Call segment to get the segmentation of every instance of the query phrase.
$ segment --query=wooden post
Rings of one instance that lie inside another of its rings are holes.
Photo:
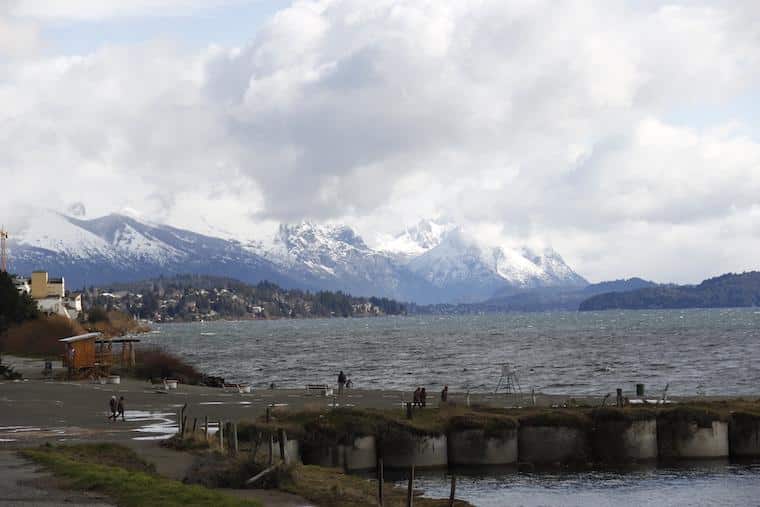
[[[204,433],[206,442],[208,442],[209,436],[208,416],[204,416]]]
[[[179,411],[177,411],[177,426],[178,426],[177,430],[177,434],[181,435],[182,433],[182,425],[181,412]]]
[[[136,361],[134,343],[130,341],[130,365],[133,369],[136,365]]]
[[[238,454],[239,450],[238,434],[237,429],[237,423],[232,423],[232,432],[233,450],[234,454]]]
[[[407,507],[413,507],[413,488],[415,469],[413,463],[410,468],[409,476],[408,480],[407,501]]]
[[[406,417],[411,420],[412,418],[413,411],[412,410],[412,404],[411,402],[407,402],[406,405]]]
[[[274,438],[272,433],[270,431],[269,436],[268,454],[269,460],[269,465],[273,465],[273,442]]]
[[[384,500],[383,497],[384,496],[383,491],[384,483],[383,458],[378,458],[377,469],[378,491],[378,502],[380,507],[383,507]]]
[[[193,421],[193,426],[192,433],[193,437],[194,437],[197,430],[197,418],[194,418]]]
[[[456,484],[456,479],[455,475],[452,475],[451,480],[451,487],[449,501],[449,507],[453,507],[454,505],[455,500]]]
[[[186,430],[187,424],[187,416],[183,416],[182,425],[182,431],[181,435],[184,439],[184,434]]]
[[[220,451],[224,452],[224,437],[223,424],[221,420],[218,423],[219,430],[218,428],[219,439]]]
[[[280,459],[284,462],[286,461],[285,454],[286,434],[284,429],[280,428],[278,431],[278,435],[280,455]]]
[[[271,408],[272,407],[268,406],[266,408],[266,423],[269,423],[271,419]]]

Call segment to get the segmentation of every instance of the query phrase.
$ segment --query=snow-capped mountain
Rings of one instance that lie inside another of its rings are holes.
[[[425,219],[377,248],[371,248],[351,227],[307,222],[280,225],[273,236],[244,240],[224,239],[147,221],[134,215],[114,214],[89,220],[44,210],[35,214],[11,234],[12,271],[26,274],[38,268],[66,278],[68,287],[78,287],[182,273],[194,273],[234,277],[251,284],[266,279],[291,288],[342,290],[357,295],[374,295],[424,303],[480,301],[505,291],[537,287],[573,287],[587,284],[551,249],[536,252],[529,249],[487,245],[452,223]]]
[[[549,248],[538,254],[527,248],[516,249],[504,246],[484,244],[458,227],[443,236],[439,243],[409,262],[409,269],[436,287],[441,289],[457,302],[468,302],[481,301],[490,297],[495,293],[510,289],[519,290],[542,287],[568,287],[583,286],[588,283],[570,268],[557,253]]]
[[[133,280],[180,273],[202,273],[234,277],[251,282],[270,280],[288,286],[298,286],[296,282],[267,260],[242,248],[238,243],[202,235],[164,225],[151,224],[126,215],[114,214],[90,220],[82,220],[51,211],[40,211],[31,216],[10,236],[11,267],[14,272],[27,274],[36,269],[44,269],[55,275],[64,275],[68,287],[78,288],[82,286]]]

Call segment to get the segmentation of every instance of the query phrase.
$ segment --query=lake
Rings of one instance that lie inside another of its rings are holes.
[[[755,309],[519,313],[464,316],[421,316],[370,318],[185,323],[158,325],[154,333],[140,338],[166,347],[191,361],[204,371],[256,386],[302,387],[306,383],[334,382],[338,370],[344,370],[358,388],[408,389],[425,384],[433,393],[446,383],[454,390],[491,391],[496,387],[502,362],[515,365],[523,391],[532,388],[550,394],[604,394],[619,386],[631,390],[636,382],[644,382],[650,392],[659,392],[668,384],[671,395],[717,394],[759,394],[760,385],[760,311]]]

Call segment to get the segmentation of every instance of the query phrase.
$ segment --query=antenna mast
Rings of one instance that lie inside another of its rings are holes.
[[[7,246],[8,232],[4,228],[0,228],[0,272],[7,272]]]

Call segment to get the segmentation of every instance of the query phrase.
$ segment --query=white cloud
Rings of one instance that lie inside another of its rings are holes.
[[[703,126],[673,125],[667,120],[672,110],[713,108],[758,88],[760,76],[760,35],[750,2],[649,4],[618,1],[584,1],[512,3],[499,1],[322,0],[297,2],[278,13],[242,48],[213,47],[190,56],[163,42],[121,47],[105,46],[91,54],[52,59],[15,59],[0,70],[0,172],[26,185],[44,181],[40,197],[64,204],[83,200],[91,215],[127,206],[183,226],[225,220],[220,229],[258,233],[252,223],[308,218],[350,221],[371,239],[378,233],[389,233],[424,216],[444,215],[476,226],[485,233],[551,243],[582,273],[593,279],[637,274],[662,280],[693,281],[708,273],[757,267],[748,252],[757,245],[760,222],[760,144],[740,122]],[[147,12],[144,2],[20,3],[13,12],[36,18],[112,17]],[[177,0],[156,6],[174,12],[199,6]],[[0,41],[3,23],[17,19],[0,15]]]
[[[16,16],[34,18],[61,20],[79,20],[90,21],[121,17],[152,16],[187,16],[203,9],[237,3],[253,2],[258,0],[98,0],[16,0],[16,4],[11,12]]]

